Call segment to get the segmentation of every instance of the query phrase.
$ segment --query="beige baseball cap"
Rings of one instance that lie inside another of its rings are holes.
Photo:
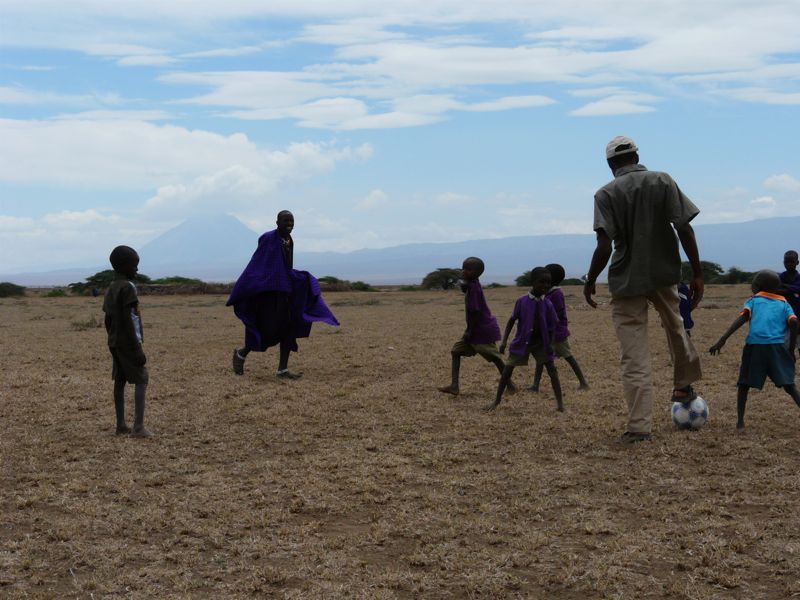
[[[613,157],[633,152],[637,152],[638,148],[635,143],[631,138],[624,136],[617,136],[608,143],[606,149],[606,158],[609,159]]]

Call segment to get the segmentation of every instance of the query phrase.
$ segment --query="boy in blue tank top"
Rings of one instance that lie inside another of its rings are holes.
[[[752,284],[753,296],[746,301],[739,316],[717,342],[709,350],[712,355],[718,354],[730,336],[745,323],[749,322],[749,332],[744,346],[738,382],[737,405],[737,429],[744,428],[744,415],[750,387],[762,389],[768,375],[777,387],[782,387],[800,407],[800,395],[794,382],[795,374],[795,351],[798,328],[797,318],[787,300],[778,293],[782,282],[776,272],[767,270],[757,272]],[[788,327],[789,343],[788,348],[783,344]]]

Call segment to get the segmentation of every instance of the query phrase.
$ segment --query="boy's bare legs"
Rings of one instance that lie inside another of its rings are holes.
[[[579,390],[585,390],[590,389],[587,380],[586,380],[578,363],[574,356],[569,356],[565,358],[566,362],[570,365],[573,370],[579,381]]]
[[[800,391],[799,393],[795,384],[791,384],[786,386],[783,386],[783,388],[792,398],[800,408]]]
[[[505,367],[505,363],[502,359],[498,358],[493,358],[491,361],[496,367],[502,378]],[[506,390],[510,396],[517,393],[517,387],[509,377]]]
[[[118,379],[114,381],[114,389],[113,394],[116,416],[116,434],[125,434],[130,433],[130,429],[127,425],[125,419],[125,412],[124,393],[126,382],[124,379]]]
[[[439,387],[438,390],[444,393],[455,395],[459,395],[460,360],[461,356],[455,353],[451,353],[452,360],[451,363],[451,385]]]
[[[746,408],[747,399],[748,399],[749,386],[743,385],[737,385],[737,421],[736,428],[740,429],[744,428],[744,416]]]
[[[135,420],[132,435],[136,437],[151,437],[153,434],[148,430],[144,426],[145,398],[147,383],[137,383],[135,386],[134,399],[135,397]]]
[[[483,410],[492,411],[497,407],[501,401],[503,393],[511,379],[514,367],[509,365],[505,365],[499,381],[495,401],[491,404],[485,406]]]
[[[550,378],[557,404],[557,410],[564,413],[564,409],[562,393],[559,377],[554,361],[550,361],[543,364],[546,369]]]
[[[537,361],[536,363],[535,372],[533,383],[528,389],[534,392],[538,392],[542,376],[544,369],[544,364]]]

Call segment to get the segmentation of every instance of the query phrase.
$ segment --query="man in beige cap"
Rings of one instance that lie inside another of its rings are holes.
[[[629,412],[627,430],[620,440],[627,443],[649,440],[652,431],[653,387],[647,332],[648,302],[652,303],[659,315],[665,331],[674,367],[672,401],[688,402],[697,396],[690,384],[702,378],[699,356],[684,329],[679,307],[677,284],[680,280],[681,268],[678,239],[690,263],[693,273],[691,286],[694,307],[702,300],[704,285],[696,238],[690,222],[700,211],[681,191],[671,177],[663,172],[649,171],[639,163],[638,148],[632,139],[618,135],[606,147],[606,159],[615,178],[595,193],[594,226],[597,242],[584,288],[586,302],[594,307],[595,281],[611,259],[608,275],[613,322],[621,347],[623,386]]]

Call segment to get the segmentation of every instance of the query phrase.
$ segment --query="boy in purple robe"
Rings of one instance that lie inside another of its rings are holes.
[[[553,388],[559,413],[564,411],[560,382],[554,360],[553,340],[558,319],[555,309],[545,295],[550,288],[552,279],[549,270],[544,267],[536,267],[531,272],[532,287],[530,292],[520,297],[516,302],[512,315],[507,324],[499,350],[504,353],[508,338],[516,321],[517,325],[517,334],[509,346],[509,355],[499,382],[495,401],[484,408],[491,411],[498,406],[515,367],[527,365],[529,356],[533,355],[537,363],[542,363],[548,372]]]
[[[587,390],[589,386],[581,369],[571,350],[568,339],[570,335],[564,294],[559,285],[565,278],[565,269],[559,264],[552,263],[545,266],[551,275],[552,286],[546,294],[546,298],[550,301],[556,312],[558,319],[555,330],[553,347],[556,357],[564,358],[573,370],[578,379],[580,390]],[[533,385],[529,389],[534,392],[538,392],[541,379],[545,364],[537,361]]]
[[[442,392],[454,395],[459,395],[459,378],[461,357],[469,357],[479,355],[496,366],[502,375],[505,365],[502,354],[496,347],[496,343],[501,337],[499,327],[487,304],[479,279],[485,268],[483,261],[477,257],[469,257],[463,260],[461,278],[462,276],[461,288],[465,295],[466,330],[462,336],[454,345],[451,350],[452,363],[451,368],[451,384],[437,388]],[[509,382],[509,391],[514,390],[513,383]]]
[[[318,282],[310,273],[293,269],[293,242],[291,235],[294,225],[294,218],[291,212],[285,210],[278,213],[275,230],[264,233],[259,239],[257,248],[247,266],[235,284],[226,305],[234,307],[234,313],[245,324],[245,346],[239,349],[234,349],[232,362],[234,374],[243,375],[244,362],[250,351],[262,352],[278,344],[280,349],[277,377],[287,379],[297,379],[302,375],[290,372],[288,368],[289,353],[298,351],[297,338],[309,337],[312,322],[321,321],[337,327],[338,322],[322,298]]]
[[[786,270],[779,275],[781,286],[780,293],[786,298],[795,314],[800,316],[800,274],[797,270],[798,262],[798,253],[793,250],[785,251],[783,262]]]

